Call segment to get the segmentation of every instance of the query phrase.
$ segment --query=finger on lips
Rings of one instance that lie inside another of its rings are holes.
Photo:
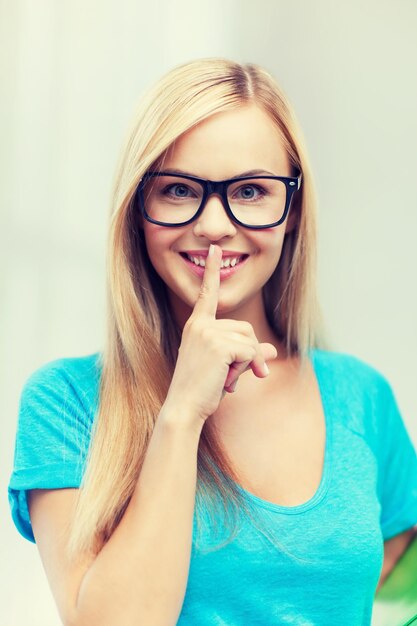
[[[220,285],[220,273],[222,254],[222,249],[218,246],[211,244],[207,258],[199,296],[194,307],[194,313],[206,315],[215,318],[218,302],[218,296]]]

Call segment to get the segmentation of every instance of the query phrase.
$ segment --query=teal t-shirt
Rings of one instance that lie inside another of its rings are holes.
[[[326,445],[322,480],[314,496],[304,504],[290,507],[273,504],[240,489],[248,503],[283,548],[277,547],[243,515],[238,533],[231,543],[215,550],[211,550],[220,540],[208,526],[198,535],[195,518],[188,584],[178,626],[335,626],[370,626],[375,591],[383,562],[383,541],[417,524],[417,455],[401,416],[389,382],[376,369],[351,355],[314,349],[310,355],[319,385],[326,422]],[[98,353],[84,357],[60,359],[46,364],[29,377],[22,391],[16,439],[14,466],[9,485],[9,500],[14,523],[23,536],[34,542],[25,491],[36,488],[50,489],[80,486],[93,423],[97,409],[101,365]]]

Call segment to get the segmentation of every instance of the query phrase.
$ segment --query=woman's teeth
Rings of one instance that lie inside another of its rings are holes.
[[[237,257],[229,257],[222,259],[221,264],[221,268],[233,267],[242,260],[242,256]],[[204,267],[205,265],[205,258],[203,257],[191,256],[186,253],[187,258],[196,265]]]

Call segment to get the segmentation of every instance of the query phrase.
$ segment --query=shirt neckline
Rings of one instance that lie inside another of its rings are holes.
[[[311,349],[308,353],[307,357],[311,362],[316,378],[320,394],[325,421],[326,436],[323,467],[321,481],[314,495],[308,500],[300,505],[290,506],[279,505],[263,499],[248,491],[242,487],[237,483],[235,483],[242,495],[254,505],[275,512],[289,515],[302,513],[315,507],[322,501],[327,492],[330,480],[332,460],[332,440],[333,436],[332,415],[330,408],[330,391],[327,384],[321,367],[319,355],[320,350],[316,349]]]

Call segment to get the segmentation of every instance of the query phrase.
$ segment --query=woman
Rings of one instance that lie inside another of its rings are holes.
[[[369,624],[386,545],[383,576],[411,539],[417,519],[417,458],[388,382],[378,371],[354,357],[326,349],[315,290],[315,200],[309,164],[294,114],[272,77],[262,67],[206,58],[173,69],[155,86],[141,105],[125,146],[114,187],[108,254],[108,339],[103,353],[55,361],[41,368],[27,381],[21,399],[15,465],[9,488],[13,518],[22,535],[36,542],[64,625],[85,625],[333,624]]]

